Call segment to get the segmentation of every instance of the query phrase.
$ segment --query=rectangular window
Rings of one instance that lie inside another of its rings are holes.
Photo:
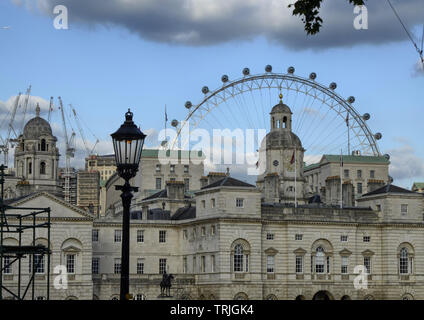
[[[74,274],[75,272],[75,254],[67,254],[66,257],[66,263],[67,273],[70,274]]]
[[[266,239],[269,240],[274,240],[274,234],[272,233],[267,233],[266,235]]]
[[[144,230],[137,230],[137,242],[140,243],[144,242]]]
[[[193,256],[193,273],[196,273],[197,269],[197,265],[196,256]]]
[[[402,216],[406,216],[408,211],[408,205],[406,204],[401,204],[401,214]]]
[[[171,173],[175,173],[175,165],[170,165],[170,171]]]
[[[364,236],[363,238],[363,242],[370,242],[370,236]]]
[[[187,230],[183,230],[183,239],[187,239]]]
[[[327,263],[327,273],[330,273],[330,269],[331,271],[330,266],[330,257],[328,256],[326,257]]]
[[[376,206],[377,211],[381,211],[381,206],[382,205],[378,204]]]
[[[114,242],[121,242],[122,236],[122,230],[115,230],[114,237]]]
[[[211,233],[212,237],[214,234],[215,236],[216,228],[215,226],[211,226]]]
[[[158,164],[156,166],[156,171],[157,173],[161,172],[161,166],[162,165]]]
[[[205,236],[205,227],[201,227],[201,236]]]
[[[295,269],[297,274],[299,274],[303,273],[303,256],[296,256],[295,261]]]
[[[349,171],[350,170],[346,169],[344,171],[344,178],[349,178]]]
[[[363,190],[362,192],[362,183],[357,183],[357,192],[358,194],[362,194]]]
[[[364,265],[368,274],[371,274],[371,257],[364,257]]]
[[[187,257],[183,257],[183,273],[187,273]]]
[[[274,273],[274,268],[275,256],[268,255],[267,258],[267,272],[270,273]]]
[[[342,256],[341,259],[341,274],[347,274],[348,272],[348,257],[346,256]]]
[[[206,258],[205,256],[201,256],[201,271],[203,274],[206,270]]]
[[[295,234],[295,240],[298,240],[299,241],[303,239],[303,235],[301,234]]]
[[[159,233],[159,242],[161,243],[165,243],[166,241],[166,230],[160,230]]]
[[[362,170],[357,170],[357,177],[358,179],[362,178]]]
[[[212,255],[211,258],[211,272],[215,272],[215,255]]]
[[[166,271],[166,259],[162,258],[160,259],[159,260],[159,274],[164,274]]]
[[[10,256],[4,256],[3,259],[3,274],[11,274],[12,272],[12,270],[11,265],[9,265],[11,261]]]
[[[215,198],[211,199],[211,208],[215,208],[215,199],[213,199]]]
[[[92,232],[92,241],[94,242],[98,242],[99,238],[99,230],[97,229],[93,229]]]
[[[189,165],[184,165],[184,173],[189,173]]]
[[[156,178],[156,190],[161,190],[162,186],[162,179],[160,178]]]
[[[137,266],[136,268],[137,274],[144,274],[144,259],[140,258],[137,261]]]
[[[348,236],[346,235],[341,235],[340,240],[342,242],[347,242],[348,240]]]
[[[186,178],[185,180],[184,178],[184,191],[186,192],[190,190],[189,187],[190,189],[190,179]]]
[[[205,200],[202,200],[201,202],[202,208],[205,208]]]
[[[373,179],[375,178],[375,170],[370,170],[370,178]]]
[[[120,274],[121,272],[121,259],[117,258],[114,261],[114,273],[116,274]]]
[[[242,198],[237,198],[236,201],[236,207],[242,208],[244,204],[243,201],[244,203],[244,199]]]
[[[92,273],[94,274],[98,274],[99,272],[99,258],[95,257],[97,258],[92,258]]]

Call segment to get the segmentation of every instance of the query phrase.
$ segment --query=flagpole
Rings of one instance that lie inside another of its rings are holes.
[[[348,112],[346,119],[347,130],[348,132],[347,131],[348,135],[348,155],[350,155],[350,132],[349,128],[350,130],[349,125],[349,114]]]
[[[295,170],[295,184],[294,188],[295,194],[295,208],[297,208],[297,188],[296,190],[297,182],[297,170],[296,153],[296,147],[294,153]]]
[[[343,158],[342,151],[341,149],[340,166],[340,207],[342,210],[343,206],[342,189],[343,186],[342,179],[343,161]]]

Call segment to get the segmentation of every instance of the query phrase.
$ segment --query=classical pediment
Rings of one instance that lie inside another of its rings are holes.
[[[342,256],[349,256],[353,253],[351,251],[345,248],[338,253]]]
[[[370,256],[374,255],[374,252],[368,249],[362,252],[363,257],[364,256]]]
[[[296,255],[304,255],[308,252],[307,251],[301,248],[299,248],[293,251]]]
[[[265,253],[268,255],[276,255],[278,252],[279,251],[274,248],[271,247],[267,249],[266,248]]]

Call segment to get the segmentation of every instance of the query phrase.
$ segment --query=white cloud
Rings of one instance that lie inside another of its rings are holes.
[[[354,17],[353,6],[346,1],[324,1],[319,14],[324,20],[324,26],[318,36],[306,36],[300,18],[292,16],[292,10],[287,7],[294,0],[115,0],[36,0],[39,10],[52,17],[55,5],[64,5],[68,8],[70,24],[121,26],[145,39],[160,42],[197,46],[214,44],[237,40],[247,41],[260,36],[295,49],[343,47],[366,43],[377,44],[407,40],[405,33],[388,5],[379,1],[368,1],[369,30],[354,30],[353,23]],[[410,30],[424,20],[424,2],[420,0],[404,0],[395,3],[397,10]],[[27,4],[34,1],[26,0]]]

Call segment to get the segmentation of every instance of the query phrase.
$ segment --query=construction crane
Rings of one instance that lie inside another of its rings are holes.
[[[50,123],[51,118],[51,114],[53,110],[53,99],[55,98],[51,97],[50,100],[48,115],[48,122]]]
[[[23,133],[23,129],[25,125],[25,119],[28,106],[30,98],[31,90],[31,85],[27,88],[26,94],[23,109],[22,115],[22,119],[20,127],[19,135]]]
[[[66,124],[63,105],[61,97],[58,97],[58,98],[60,105],[59,109],[61,110],[62,123],[63,125],[65,138],[66,150],[66,162],[64,178],[65,178],[64,193],[64,200],[68,202],[70,202],[70,180],[71,176],[70,165],[70,159],[74,157],[75,151],[75,147],[73,147],[74,143],[75,136],[75,132],[73,130],[71,136],[68,140],[68,137]]]
[[[10,144],[10,142],[16,142],[16,139],[11,139],[11,136],[12,130],[15,134],[15,138],[17,138],[17,134],[13,128],[13,124],[16,114],[17,109],[19,104],[19,100],[21,96],[21,91],[16,98],[12,110],[12,114],[10,119],[8,125],[7,135],[5,139],[2,139],[2,145],[0,145],[0,152],[3,152],[4,156],[4,165],[8,167],[8,155]]]
[[[87,157],[88,157],[93,154],[95,148],[99,142],[99,140],[96,136],[96,141],[93,147],[93,148],[90,149],[88,145],[87,141],[85,137],[84,132],[81,125],[81,122],[77,114],[75,109],[73,108],[71,104],[70,104],[75,120],[76,123],[82,139],[86,151]]]

